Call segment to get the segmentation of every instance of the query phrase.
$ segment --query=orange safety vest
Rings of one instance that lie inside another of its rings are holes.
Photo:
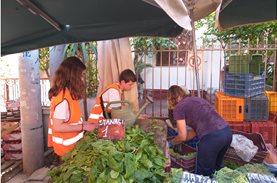
[[[53,118],[55,107],[62,102],[62,101],[67,100],[69,107],[70,113],[69,120],[64,123],[66,123],[70,125],[75,125],[82,124],[82,115],[81,108],[79,104],[78,100],[73,100],[68,89],[65,89],[65,93],[62,89],[57,96],[53,96],[51,100],[50,113],[50,117],[48,125],[48,146],[54,148],[54,151],[57,155],[62,156],[66,154],[67,152],[73,148],[76,142],[83,138],[83,132],[57,132],[53,131]]]
[[[101,105],[101,96],[108,90],[112,88],[116,89],[119,93],[120,95],[121,93],[120,86],[117,84],[111,84],[107,86],[103,91],[96,99],[95,104],[90,113],[90,115],[88,121],[89,122],[97,123],[101,120],[106,118],[104,117]],[[103,101],[104,109],[106,106],[106,105],[111,101]],[[110,108],[109,111],[110,113]]]

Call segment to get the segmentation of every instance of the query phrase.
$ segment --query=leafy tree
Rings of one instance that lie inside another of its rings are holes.
[[[196,28],[198,29],[202,27],[207,27],[207,31],[204,33],[203,38],[206,43],[207,43],[211,42],[211,38],[218,41],[222,41],[224,47],[233,40],[238,41],[236,40],[240,40],[244,43],[246,42],[251,46],[255,46],[257,42],[257,38],[262,43],[266,40],[268,40],[268,44],[274,44],[274,39],[277,35],[277,22],[271,22],[256,24],[241,26],[225,30],[221,32],[215,27],[215,13],[213,13],[208,16],[196,22]],[[250,43],[248,43],[249,39]]]
[[[49,80],[50,80],[49,65],[49,47],[45,47],[47,48],[40,48],[39,51],[39,63],[40,71],[41,71],[45,72]]]
[[[67,57],[72,56],[76,56],[80,58],[85,64],[87,68],[86,69],[86,95],[89,97],[95,97],[97,93],[98,84],[98,79],[97,60],[97,56],[96,41],[92,42],[74,43],[66,45],[66,55]]]

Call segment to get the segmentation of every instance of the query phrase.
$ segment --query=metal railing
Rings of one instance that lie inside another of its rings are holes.
[[[6,102],[9,101],[19,101],[20,96],[19,79],[17,78],[0,78],[0,106],[1,112],[5,111],[6,109]],[[50,83],[48,79],[40,79],[41,93],[41,102],[42,106],[49,106],[50,104],[50,102],[48,98],[48,91],[50,88]]]
[[[146,66],[140,74],[144,82],[140,87],[139,85],[141,98],[145,98],[147,95],[151,95],[154,99],[154,104],[147,107],[145,113],[149,114],[156,117],[167,117],[168,115],[166,96],[167,94],[167,90],[170,86],[175,84],[180,86],[184,86],[192,95],[197,95],[197,89],[195,81],[195,73],[192,53],[191,49],[184,48],[180,49],[176,45],[177,49],[157,50],[153,49],[146,52],[135,53],[140,63]],[[269,63],[273,66],[273,78],[275,74],[274,67],[276,61],[277,43],[269,45],[267,41],[261,42],[258,39],[255,46],[250,46],[250,41],[243,43],[239,41],[231,41],[223,47],[222,43],[213,41],[207,46],[202,46],[197,48],[198,64],[198,70],[200,81],[200,88],[202,97],[207,99],[210,103],[214,103],[214,92],[223,90],[223,76],[225,65],[228,64],[229,55],[238,55],[250,53],[253,54],[262,54],[264,59],[265,69]],[[152,65],[150,67],[146,65]]]
[[[189,49],[181,49],[177,47],[176,49],[160,50],[148,50],[147,52],[139,53],[134,52],[138,57],[138,61],[145,66],[139,74],[137,71],[137,77],[140,76],[143,81],[138,87],[139,97],[139,102],[141,105],[147,95],[151,95],[154,100],[154,104],[149,106],[145,109],[145,113],[155,117],[164,117],[168,116],[167,103],[167,89],[173,84],[183,86],[193,94],[195,95],[196,86],[193,66],[192,51]],[[214,91],[222,91],[222,86],[223,70],[224,66],[228,60],[229,55],[234,54],[240,54],[252,52],[255,53],[260,53],[264,55],[265,64],[276,64],[276,44],[273,45],[263,44],[257,41],[257,45],[254,47],[250,47],[249,44],[242,44],[238,41],[235,45],[230,43],[223,48],[221,43],[212,42],[208,47],[202,46],[197,48],[197,53],[199,58],[198,68],[200,83],[201,95],[212,103],[214,100]],[[16,78],[0,78],[0,101],[1,112],[5,105],[6,100],[19,100],[19,80]],[[50,88],[50,84],[48,79],[41,79],[41,100],[42,106],[49,106],[50,102],[48,99],[48,91]],[[268,52],[272,53],[270,57],[268,57]]]

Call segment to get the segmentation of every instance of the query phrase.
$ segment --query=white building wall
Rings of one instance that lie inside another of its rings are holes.
[[[169,66],[171,67],[165,66],[158,66],[148,67],[145,69],[146,75],[143,70],[141,75],[145,82],[145,89],[159,89],[166,90],[172,85],[176,85],[185,86],[189,90],[197,90],[195,79],[194,68],[188,64],[187,66]],[[219,90],[220,74],[220,70],[222,70],[224,64],[223,53],[222,51],[204,51],[203,53],[202,60],[201,64],[199,68],[199,73],[200,89],[209,90],[211,87],[213,91]]]

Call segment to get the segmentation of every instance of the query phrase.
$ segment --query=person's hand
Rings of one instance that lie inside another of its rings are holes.
[[[85,130],[83,131],[93,131],[96,127],[97,129],[98,125],[94,123],[83,122],[85,123],[82,125],[84,125],[83,129]]]

